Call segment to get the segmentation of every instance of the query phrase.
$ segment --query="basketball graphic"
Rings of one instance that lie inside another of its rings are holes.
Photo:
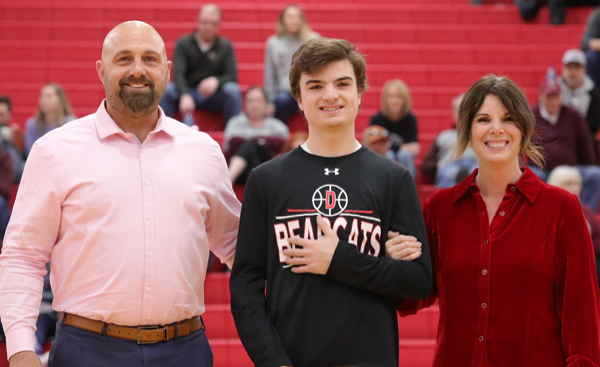
[[[314,192],[312,200],[314,208],[319,214],[330,217],[339,215],[345,210],[348,204],[348,198],[346,193],[340,186],[329,184],[320,187]]]

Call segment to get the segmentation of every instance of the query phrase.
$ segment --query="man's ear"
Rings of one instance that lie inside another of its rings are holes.
[[[303,113],[304,111],[302,103],[301,97],[297,96],[299,97],[295,97],[296,100],[298,104],[299,110]]]
[[[99,59],[96,63],[96,68],[98,75],[99,78],[103,85],[104,83],[104,65],[102,61],[100,60]]]

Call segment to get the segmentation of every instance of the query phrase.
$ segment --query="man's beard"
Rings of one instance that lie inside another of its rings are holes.
[[[159,98],[155,90],[155,84],[153,80],[147,76],[143,76],[136,78],[131,75],[120,80],[119,83],[120,88],[118,96],[126,107],[128,107],[133,113],[138,114],[146,112],[153,112],[155,109]],[[125,84],[147,84],[150,90],[146,92],[131,91],[124,88]]]

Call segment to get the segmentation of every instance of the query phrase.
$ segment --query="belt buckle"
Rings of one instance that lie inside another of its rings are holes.
[[[136,341],[138,345],[149,344],[155,344],[159,342],[161,341],[146,341],[140,340],[140,331],[143,330],[152,330],[159,329],[163,328],[164,336],[162,341],[167,341],[167,326],[140,326],[136,329],[138,330],[137,334],[137,338]]]

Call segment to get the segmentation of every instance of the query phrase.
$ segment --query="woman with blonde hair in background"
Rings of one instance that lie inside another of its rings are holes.
[[[292,57],[301,44],[311,39],[319,36],[319,34],[310,29],[303,11],[298,5],[290,4],[285,7],[280,14],[277,21],[276,34],[267,39],[266,48],[264,74],[264,87],[270,104],[274,106],[274,117],[287,124],[292,114],[299,111],[297,102],[291,93],[289,81],[289,73]]]
[[[51,83],[46,85],[41,89],[37,112],[35,116],[28,119],[26,123],[25,144],[25,153],[28,155],[35,141],[50,131],[66,123],[75,119],[71,106],[64,90],[60,85]]]
[[[534,133],[536,120],[523,92],[508,78],[489,75],[476,82],[465,95],[460,105],[456,154],[462,154],[467,147],[474,148],[480,167],[456,186],[438,191],[427,200],[423,212],[426,223],[436,284],[426,301],[398,300],[398,308],[404,316],[431,305],[439,297],[440,318],[433,366],[509,367],[518,366],[548,366],[591,367],[600,365],[600,326],[599,291],[592,243],[578,198],[574,195],[543,182],[527,167],[521,169],[520,156],[526,155],[537,164],[543,165],[543,158],[531,140]],[[393,258],[403,253],[402,247],[419,246],[399,234],[386,242],[386,254]]]
[[[386,82],[382,90],[381,97],[381,111],[372,117],[369,124],[381,126],[388,130],[391,134],[392,143],[392,150],[397,154],[397,160],[410,171],[414,179],[416,170],[415,171],[414,158],[420,153],[420,145],[418,141],[418,137],[417,120],[413,113],[412,99],[410,91],[406,83],[398,79],[394,79]]]

